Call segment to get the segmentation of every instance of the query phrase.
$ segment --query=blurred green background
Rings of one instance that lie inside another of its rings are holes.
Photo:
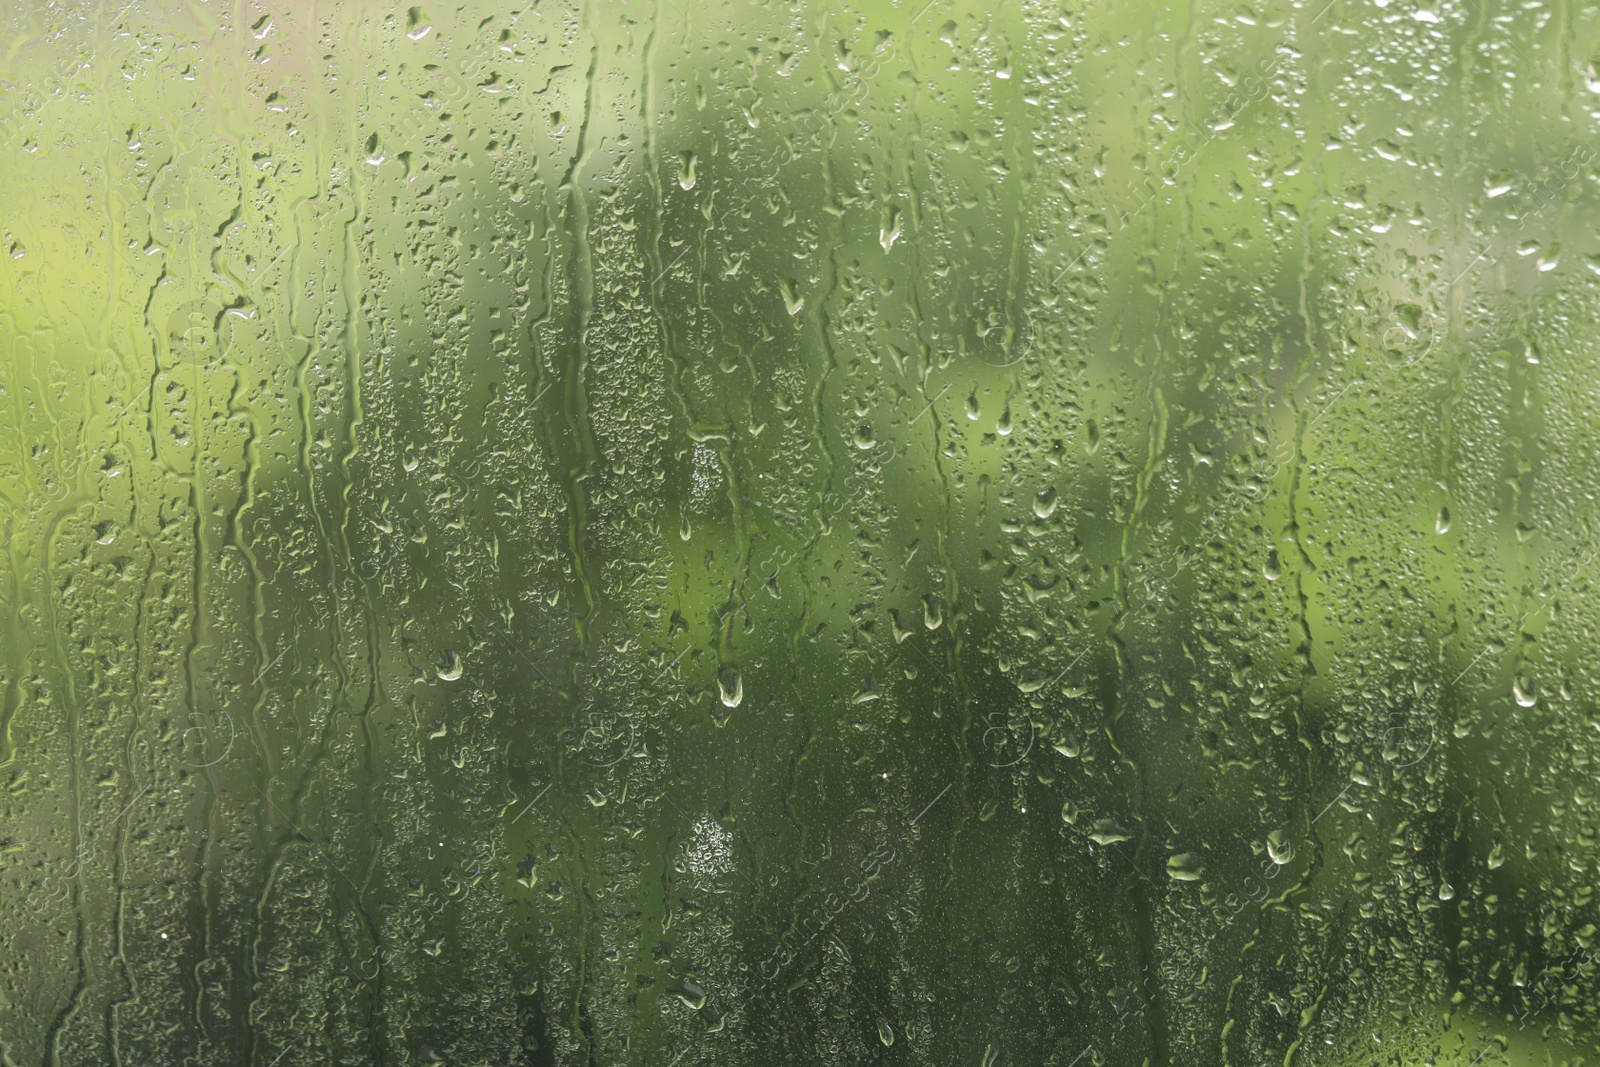
[[[1596,492],[1600,485],[1600,6],[1582,1],[1348,0],[1247,4],[605,2],[412,6],[301,0],[113,0],[15,7],[0,16],[0,604],[0,1056],[6,1064],[214,1064],[1582,1064],[1599,1053]]]

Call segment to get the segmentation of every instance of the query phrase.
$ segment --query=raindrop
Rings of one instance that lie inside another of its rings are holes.
[[[1198,853],[1177,853],[1167,860],[1167,869],[1169,876],[1176,880],[1183,881],[1199,881],[1203,872],[1203,859]]]
[[[1536,684],[1533,679],[1525,675],[1519,675],[1513,683],[1513,693],[1517,704],[1522,707],[1533,707],[1537,702]]]
[[[437,677],[444,681],[456,681],[462,677],[464,668],[461,656],[454,650],[446,649],[437,668]]]
[[[1269,856],[1273,863],[1282,866],[1292,861],[1294,854],[1293,844],[1286,837],[1282,831],[1276,830],[1267,835],[1266,848]]]
[[[804,306],[805,301],[803,296],[799,295],[799,283],[792,279],[785,279],[780,282],[780,291],[789,315],[792,316],[797,315]]]
[[[735,666],[726,666],[721,669],[718,678],[719,696],[722,704],[729,708],[735,708],[739,706],[743,698],[742,678],[739,668]]]
[[[667,992],[675,995],[686,1005],[693,1010],[698,1011],[706,1004],[707,996],[703,988],[693,981],[684,980],[668,988]]]

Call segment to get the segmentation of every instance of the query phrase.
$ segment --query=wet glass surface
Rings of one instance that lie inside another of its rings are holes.
[[[1600,7],[1580,1],[1318,0],[1290,4],[575,2],[440,4],[139,0],[20,5],[0,18],[0,1004],[4,1064],[972,1064],[1577,1064],[1600,1053],[1597,492],[1600,488]]]

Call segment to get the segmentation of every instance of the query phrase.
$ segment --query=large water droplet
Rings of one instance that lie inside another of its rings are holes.
[[[1171,856],[1167,862],[1167,869],[1169,876],[1176,880],[1185,881],[1199,881],[1203,873],[1203,858],[1197,853],[1182,853]]]
[[[721,669],[718,678],[719,696],[722,704],[729,708],[737,708],[743,699],[742,677],[739,668],[735,666],[726,666]]]
[[[1517,704],[1522,707],[1533,707],[1537,702],[1536,682],[1531,678],[1524,675],[1517,677],[1513,684],[1513,693]]]
[[[694,982],[685,980],[677,983],[668,988],[667,992],[676,995],[682,1002],[693,1010],[699,1011],[705,1004],[707,999],[704,989]]]
[[[461,679],[464,669],[462,658],[455,650],[446,649],[437,668],[437,675],[439,679],[446,681],[455,681]]]

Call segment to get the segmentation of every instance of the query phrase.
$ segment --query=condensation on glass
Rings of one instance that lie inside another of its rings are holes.
[[[0,27],[0,1061],[9,1064],[1191,1064],[1571,1064],[1600,1050],[1596,488],[1600,486],[1599,7],[1574,0],[1298,0],[1285,4],[681,3],[671,0],[395,5],[305,0],[14,4]]]

